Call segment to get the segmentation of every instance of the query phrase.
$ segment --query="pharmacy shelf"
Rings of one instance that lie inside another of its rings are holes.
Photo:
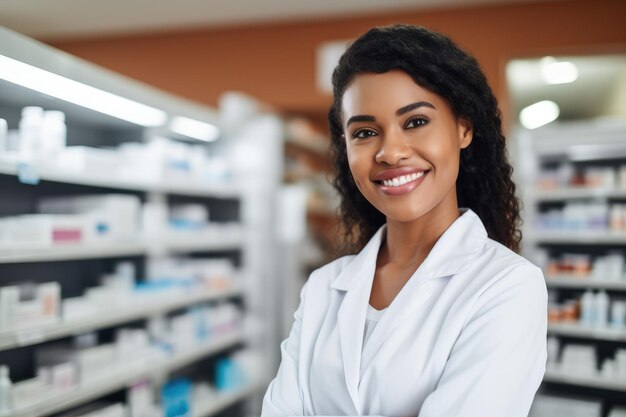
[[[599,119],[593,120],[588,119],[558,123],[543,126],[539,129],[529,131],[521,129],[517,133],[525,139],[532,139],[532,147],[533,157],[566,157],[571,161],[579,161],[604,160],[626,157],[626,144],[624,140],[626,125],[623,119]]]
[[[548,333],[557,335],[566,336],[577,337],[600,340],[626,342],[626,330],[622,329],[615,329],[606,327],[600,328],[582,325],[578,323],[552,323],[548,325]]]
[[[192,305],[241,295],[242,291],[238,287],[222,291],[215,291],[178,296],[157,302],[141,305],[131,308],[117,308],[109,310],[106,315],[100,314],[88,317],[84,319],[71,321],[64,323],[36,327],[0,333],[0,351],[31,345],[113,326],[162,314]]]
[[[192,406],[193,410],[193,417],[209,417],[218,413],[236,403],[248,397],[257,391],[264,387],[264,385],[260,383],[251,384],[243,388],[228,392],[220,393],[215,396]]]
[[[168,233],[163,239],[165,243],[164,247],[167,251],[174,252],[201,251],[210,251],[233,250],[240,249],[244,240],[242,230],[238,229],[223,233],[218,230],[209,231],[205,233],[187,232],[176,232]],[[157,246],[159,243],[152,242],[147,245],[149,251]]]
[[[575,163],[582,160],[593,165],[597,161],[611,160],[624,158],[626,149],[624,135],[626,125],[622,121],[618,124],[605,120],[585,121],[578,122],[565,122],[543,127],[535,130],[519,130],[517,136],[519,167],[528,168],[522,175],[528,174],[527,178],[536,177],[544,163]],[[576,248],[584,252],[594,247],[606,250],[626,246],[626,234],[609,231],[591,231],[539,230],[536,220],[542,215],[541,205],[591,201],[598,199],[622,201],[626,198],[626,188],[610,187],[595,188],[587,187],[561,187],[554,189],[542,189],[531,183],[523,191],[526,222],[523,229],[525,246],[529,254],[538,249],[548,250],[550,256],[557,256],[561,252]],[[605,399],[611,397],[597,390],[617,391],[623,396],[626,391],[626,380],[603,378],[600,373],[583,376],[549,368],[544,375],[544,382],[558,384],[554,388],[564,393],[576,386],[580,387],[579,391]],[[548,335],[566,338],[577,338],[597,348],[612,342],[621,346],[626,343],[626,331],[607,327],[597,328],[582,325],[578,322],[548,323]],[[547,286],[560,295],[567,290],[578,290],[582,292],[588,289],[626,292],[626,282],[611,280],[606,276],[597,279],[578,277],[573,275],[549,274],[544,270]],[[568,371],[566,366],[562,371]]]
[[[595,388],[626,392],[626,380],[609,379],[599,376],[586,376],[572,375],[556,371],[548,370],[544,376],[544,381],[547,382]]]
[[[241,197],[243,190],[240,185],[233,183],[202,183],[191,181],[159,181],[151,182],[131,180],[127,178],[119,178],[103,173],[91,173],[67,171],[55,167],[34,165],[27,168],[29,177],[33,175],[40,180],[79,185],[126,190],[204,197],[235,198]],[[16,160],[0,159],[0,174],[9,175],[19,177],[25,171]]]
[[[558,232],[537,232],[524,236],[528,239],[540,244],[553,244],[576,245],[622,245],[626,244],[626,233],[588,231],[576,233]]]
[[[0,264],[8,263],[41,262],[107,258],[129,256],[139,256],[155,252],[218,251],[240,249],[243,241],[243,232],[221,234],[217,231],[198,233],[170,233],[163,236],[146,241],[139,240],[135,241],[81,244],[66,244],[53,247],[37,249],[0,248]]]
[[[553,275],[551,276],[546,276],[546,282],[548,287],[553,288],[589,289],[602,289],[614,291],[626,291],[626,281],[604,280],[600,280],[588,278],[583,278],[570,275]]]
[[[51,261],[78,260],[85,259],[106,258],[128,256],[139,256],[146,253],[146,245],[141,242],[137,241],[135,242],[103,243],[97,243],[86,245],[60,245],[55,247],[36,249],[0,248],[0,263],[44,262]]]
[[[598,188],[568,187],[570,188],[565,188],[550,190],[541,190],[535,189],[533,192],[533,198],[540,202],[554,202],[581,199],[607,198],[618,199],[626,199],[626,189],[620,188]]]
[[[243,342],[242,334],[238,332],[231,335],[222,337],[203,346],[175,356],[160,363],[131,367],[95,381],[91,381],[74,388],[61,392],[48,395],[44,397],[38,402],[29,406],[6,413],[0,414],[0,417],[37,417],[50,415],[96,399],[122,389],[141,379],[158,378],[172,371],[193,363],[202,358],[222,351]]]
[[[124,243],[69,245],[35,250],[25,245],[20,248],[12,242],[0,249],[0,263],[28,263],[50,261],[75,261],[87,259],[137,257],[142,265],[150,256],[190,252],[208,252],[221,257],[227,257],[215,253],[236,250],[241,254],[242,268],[251,271],[266,271],[254,277],[264,289],[277,285],[272,268],[266,261],[272,248],[265,244],[252,244],[258,234],[271,229],[270,215],[252,216],[251,212],[271,213],[266,208],[269,199],[250,191],[250,176],[222,178],[195,177],[165,173],[162,178],[124,174],[128,166],[120,167],[116,159],[109,160],[103,151],[101,164],[87,164],[83,170],[59,163],[61,158],[46,161],[38,160],[29,165],[20,164],[7,153],[0,155],[0,182],[18,186],[26,198],[37,197],[38,192],[47,187],[56,195],[72,184],[98,195],[118,192],[135,194],[150,202],[161,203],[168,200],[169,195],[186,196],[185,202],[206,203],[227,210],[235,200],[241,209],[238,215],[242,224],[238,237],[231,236],[229,227],[212,235],[195,236],[185,233],[162,233],[147,240],[138,239]],[[211,123],[218,121],[217,114],[212,110],[164,93],[79,60],[0,27],[0,54],[22,62],[164,111],[169,117],[180,116]],[[228,353],[245,342],[243,333],[225,338],[217,338],[211,343],[187,350],[169,358],[158,357],[150,362],[138,358],[138,362],[124,361],[101,377],[94,375],[92,380],[72,389],[36,397],[21,409],[6,413],[0,413],[0,417],[27,417],[55,415],[73,408],[124,390],[135,382],[147,379],[163,382],[163,373],[196,366],[196,361]],[[120,135],[110,139],[117,141],[132,137],[141,138],[140,127],[88,110],[82,110],[61,100],[40,99],[38,94],[19,86],[10,88],[11,97],[3,96],[3,103],[16,112],[25,103],[64,110],[70,119],[79,121],[85,129],[120,126]],[[113,308],[108,314],[83,322],[46,328],[41,332],[21,333],[19,343],[30,344],[45,339],[104,326],[114,327],[134,317],[150,315],[158,308],[138,303],[132,311]],[[221,393],[197,404],[196,417],[210,416],[248,394],[243,390],[239,392]],[[273,357],[268,347],[273,339],[271,327],[274,308],[263,309],[263,343],[249,348],[270,362]],[[35,374],[27,348],[4,353],[15,353],[15,367]],[[186,300],[168,299],[155,314],[171,308],[182,307],[201,299],[200,295],[190,295]],[[258,292],[250,303],[255,306],[259,300],[273,291]],[[278,186],[275,181],[267,184],[267,194],[272,194]],[[49,280],[58,280],[55,276],[63,272],[55,269],[48,272]],[[161,129],[147,129],[144,136],[159,134]],[[256,220],[263,228],[252,228]],[[99,167],[110,164],[110,169]],[[126,125],[132,129],[125,133]]]

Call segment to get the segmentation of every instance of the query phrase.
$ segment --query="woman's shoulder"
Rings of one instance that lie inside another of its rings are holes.
[[[503,291],[511,291],[522,286],[533,292],[537,295],[543,296],[547,294],[545,279],[542,270],[536,265],[521,255],[511,250],[497,241],[487,238],[484,249],[476,261],[473,269],[474,273],[472,279],[478,281],[474,283],[480,288],[479,293],[483,293],[483,296],[491,293]]]
[[[503,272],[507,270],[514,270],[520,268],[534,269],[540,271],[542,270],[523,256],[513,251],[501,243],[490,238],[486,238],[485,245],[483,252],[483,262],[487,262],[503,270]]]
[[[336,277],[340,275],[344,268],[348,265],[355,255],[347,255],[334,260],[316,269],[310,274],[301,291],[301,299],[306,310],[310,309],[319,310],[329,301],[333,282]],[[307,302],[307,300],[314,300],[313,303]]]
[[[306,283],[310,286],[312,285],[321,288],[329,288],[332,282],[355,257],[357,255],[345,255],[334,260],[314,270],[310,275]]]

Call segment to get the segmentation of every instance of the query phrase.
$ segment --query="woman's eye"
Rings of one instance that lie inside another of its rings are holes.
[[[423,117],[416,117],[409,119],[405,125],[405,128],[413,128],[425,125],[428,123],[428,119],[427,119]]]
[[[357,138],[361,139],[376,135],[376,132],[370,129],[360,129],[353,133],[353,138]]]

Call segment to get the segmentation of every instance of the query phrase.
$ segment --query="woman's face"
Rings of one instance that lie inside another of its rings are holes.
[[[460,150],[468,146],[472,139],[471,126],[464,120],[456,117],[445,99],[417,85],[408,74],[399,70],[392,70],[382,74],[366,73],[360,74],[349,84],[342,99],[342,121],[346,144],[349,167],[357,186],[366,199],[390,220],[405,222],[417,219],[434,210],[457,210],[456,183],[459,168]]]

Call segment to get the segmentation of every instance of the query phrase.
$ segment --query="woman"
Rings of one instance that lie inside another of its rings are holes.
[[[520,244],[519,211],[495,98],[475,60],[441,35],[416,26],[394,25],[371,29],[348,47],[333,74],[334,102],[329,114],[335,170],[334,184],[342,197],[341,214],[359,254],[341,258],[313,272],[304,287],[290,336],[281,344],[282,361],[275,379],[271,382],[264,399],[262,416],[317,415],[369,415],[439,417],[526,417],[545,370],[547,290],[541,270],[516,253]]]

